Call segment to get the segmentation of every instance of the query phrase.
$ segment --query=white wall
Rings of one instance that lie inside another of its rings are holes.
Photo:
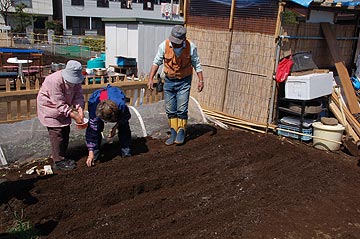
[[[105,37],[106,41],[105,44],[106,50],[105,48],[106,58],[106,66],[112,65],[116,65],[116,56],[120,56],[134,58],[138,58],[138,24],[123,24],[109,23],[105,25]]]
[[[129,24],[127,25],[128,29],[128,37],[127,52],[127,56],[131,58],[139,58],[138,51],[139,47],[139,28],[138,30],[139,25],[137,24]]]
[[[152,65],[153,60],[157,52],[159,44],[166,39],[167,39],[170,34],[173,25],[165,24],[152,24],[148,23],[144,24],[140,23],[136,24],[105,23],[105,28],[106,66],[112,65],[116,65],[116,56],[123,56],[137,59],[138,69],[138,74],[148,74]],[[160,73],[162,68],[158,69]]]
[[[32,8],[25,8],[24,11],[25,12],[32,14],[49,15],[53,15],[53,6],[52,1],[48,0],[38,0],[34,1],[34,0],[32,2]],[[15,8],[13,7],[12,6],[9,10],[9,12],[15,12]]]
[[[48,0],[38,0],[34,1],[34,0],[32,2],[32,8],[26,8],[25,11],[29,13],[35,14],[48,15],[53,15],[53,6],[52,1]]]
[[[117,24],[115,23],[109,23],[105,25],[105,37],[106,35],[105,41],[105,45],[106,63],[106,67],[108,67],[110,65],[115,65],[116,63],[115,55],[117,51],[117,33],[116,28]]]
[[[157,52],[159,44],[166,39],[167,39],[170,34],[173,25],[169,25],[165,24],[161,25],[157,24],[139,24],[139,45],[138,72],[140,73],[149,74],[152,64],[154,58]],[[159,69],[159,73],[162,69],[162,65]]]

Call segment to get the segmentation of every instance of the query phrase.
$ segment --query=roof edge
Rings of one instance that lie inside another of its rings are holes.
[[[150,23],[166,24],[173,25],[184,24],[184,21],[182,20],[164,20],[160,19],[142,18],[138,18],[134,17],[136,18],[102,18],[102,21],[105,22],[120,22],[139,23],[145,23],[143,24]]]

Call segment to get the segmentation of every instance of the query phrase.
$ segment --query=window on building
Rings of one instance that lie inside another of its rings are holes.
[[[132,9],[132,0],[122,0],[121,3],[120,7],[124,9]]]
[[[13,2],[13,6],[16,6],[22,3],[26,5],[27,8],[32,8],[32,0],[14,0]]]
[[[143,10],[152,10],[153,12],[154,8],[154,0],[144,0],[143,5]]]
[[[73,35],[83,35],[85,34],[85,30],[90,28],[90,25],[89,18],[83,17],[75,17],[67,16],[66,19],[66,29],[71,29]]]
[[[108,8],[109,6],[109,0],[97,0],[97,7],[104,7]]]
[[[71,5],[76,6],[84,6],[84,0],[71,0]]]
[[[102,22],[101,18],[92,17],[92,28],[93,30],[97,30],[97,34],[99,35],[103,35],[104,37],[105,33],[105,24],[106,23]]]

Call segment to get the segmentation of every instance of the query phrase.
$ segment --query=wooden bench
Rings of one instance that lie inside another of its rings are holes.
[[[18,76],[18,72],[0,72],[0,86],[3,87],[1,86],[6,86],[6,80],[9,79],[11,83],[13,83],[14,88],[16,88],[16,79]]]

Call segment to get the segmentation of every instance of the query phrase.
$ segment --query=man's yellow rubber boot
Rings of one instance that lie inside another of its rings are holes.
[[[170,138],[166,140],[165,144],[167,145],[171,145],[175,143],[175,140],[177,136],[178,124],[178,118],[171,118],[167,121],[169,121],[170,131]]]
[[[176,144],[183,144],[185,140],[185,129],[187,124],[187,120],[185,119],[178,119],[178,128],[177,135],[175,141]]]

